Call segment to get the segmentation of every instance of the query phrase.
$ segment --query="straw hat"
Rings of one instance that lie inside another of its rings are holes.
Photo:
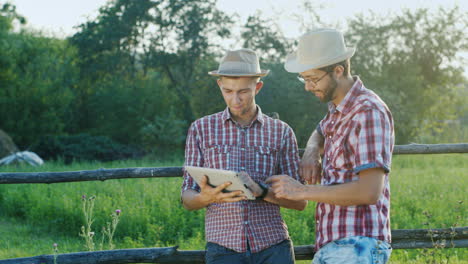
[[[261,77],[266,76],[269,72],[269,70],[260,70],[259,60],[256,54],[253,50],[249,49],[238,49],[240,50],[228,51],[227,53],[222,59],[219,65],[218,70],[208,72],[208,74],[215,76],[220,76],[251,77]]]
[[[307,33],[300,37],[297,51],[288,55],[284,66],[287,71],[297,73],[306,71],[312,69],[317,69],[331,65],[345,60],[353,56],[355,51],[355,47],[346,47],[342,33],[334,29],[318,29]]]

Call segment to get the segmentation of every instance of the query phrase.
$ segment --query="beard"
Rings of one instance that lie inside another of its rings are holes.
[[[330,74],[330,81],[327,87],[324,92],[324,96],[321,100],[321,101],[326,103],[332,101],[337,87],[337,82],[332,74],[331,76]]]

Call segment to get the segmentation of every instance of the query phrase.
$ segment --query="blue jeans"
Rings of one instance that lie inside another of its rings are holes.
[[[378,240],[374,238],[359,236],[353,236],[330,242],[321,248],[315,255],[312,264],[367,264],[383,264],[387,263],[392,250],[390,245],[386,242]]]
[[[250,248],[248,248],[246,252],[240,253],[214,243],[208,242],[206,246],[206,251],[205,260],[207,264],[252,264],[285,264],[294,263],[294,252],[292,242],[288,239],[256,253],[251,253]]]

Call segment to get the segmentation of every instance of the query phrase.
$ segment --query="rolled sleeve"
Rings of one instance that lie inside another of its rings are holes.
[[[186,141],[185,150],[185,159],[184,166],[193,166],[202,167],[204,163],[199,141],[198,136],[196,123],[194,122],[189,129]],[[200,191],[200,188],[193,178],[192,178],[184,168],[183,171],[183,181],[181,189],[181,193],[188,189],[192,189],[198,192]]]
[[[357,143],[355,155],[355,163],[354,172],[358,173],[363,170],[373,168],[382,168],[387,174],[390,170],[391,162],[392,140],[392,130],[390,121],[383,112],[373,109],[369,109],[356,115],[357,126],[356,127],[355,134],[357,138]]]

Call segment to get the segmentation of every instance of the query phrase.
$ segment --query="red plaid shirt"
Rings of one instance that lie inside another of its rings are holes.
[[[285,123],[262,114],[261,109],[257,106],[258,112],[256,118],[247,127],[242,127],[234,122],[231,118],[228,108],[221,112],[198,119],[191,126],[188,133],[185,150],[185,165],[240,171],[245,171],[257,182],[264,181],[269,177],[276,174],[286,174],[299,180],[298,167],[299,157],[296,139],[293,130]],[[238,252],[245,252],[247,248],[247,239],[252,252],[258,252],[282,241],[289,238],[287,227],[281,217],[279,206],[265,201],[252,201],[248,200],[232,203],[213,203],[206,208],[205,225],[206,240],[223,246]],[[182,185],[182,192],[188,189],[199,191],[199,187],[184,169],[184,181]]]
[[[333,103],[329,103],[329,111],[325,118],[320,122],[317,128],[318,132],[323,135],[325,139],[323,164],[322,185],[333,185],[357,180],[359,171],[371,168],[383,168],[385,172],[384,187],[379,200],[375,205],[341,206],[322,203],[318,203],[316,207],[316,250],[327,243],[342,238],[352,236],[366,236],[389,242],[391,241],[389,212],[390,208],[390,195],[389,174],[394,143],[394,132],[392,115],[385,103],[373,92],[365,88],[357,76],[354,85],[339,105],[335,107]]]

